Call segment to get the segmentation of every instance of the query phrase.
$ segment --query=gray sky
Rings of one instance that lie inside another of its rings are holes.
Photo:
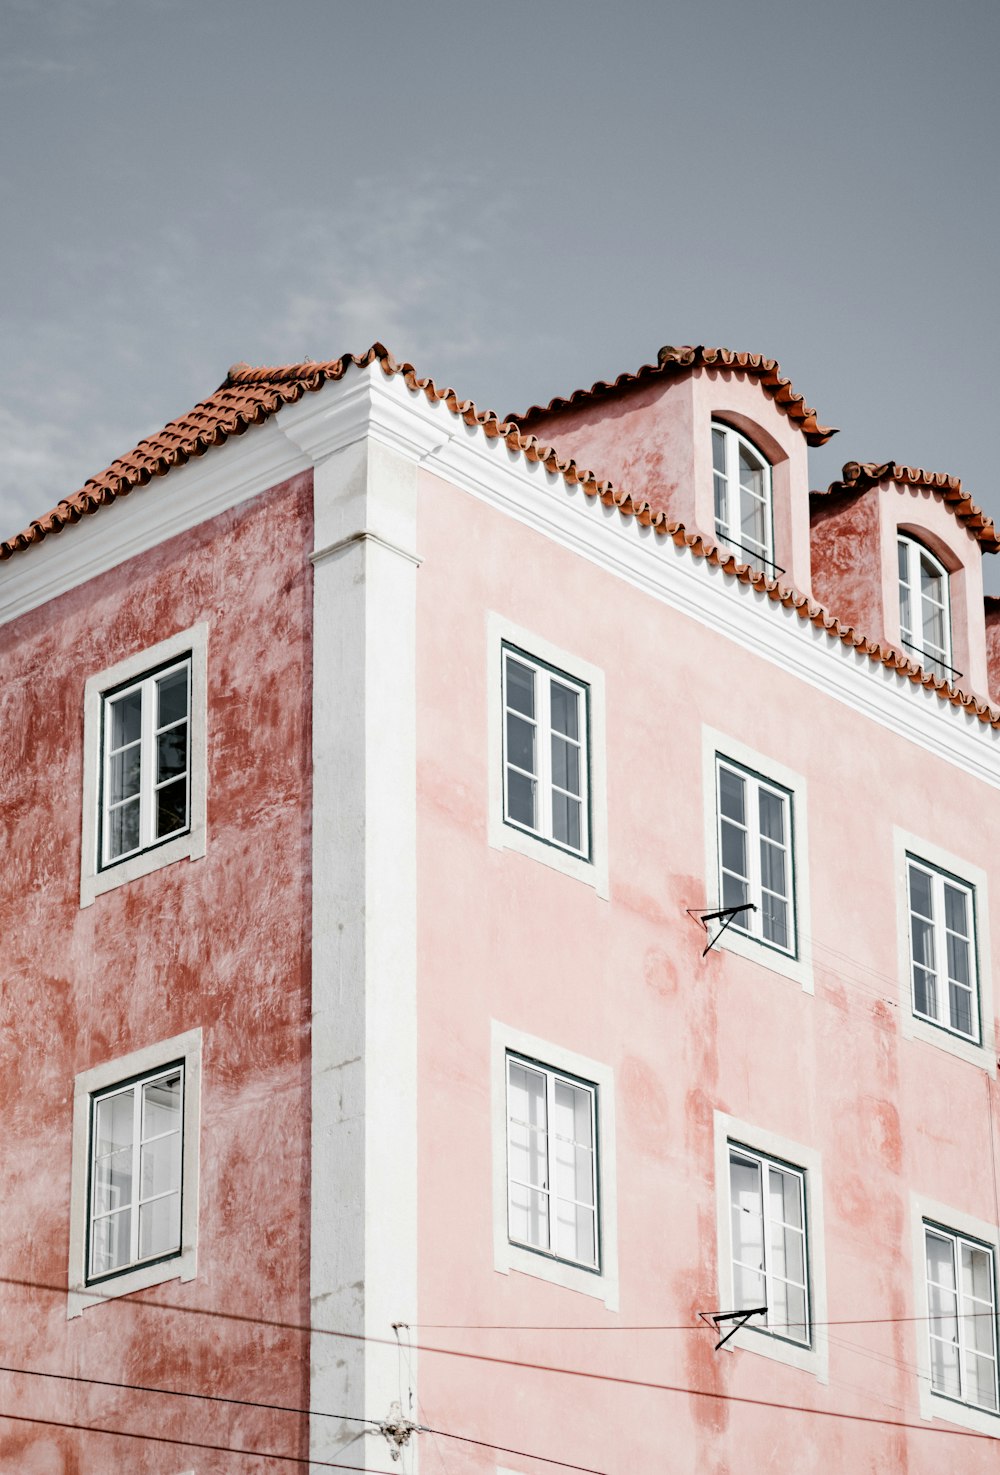
[[[827,485],[845,460],[898,460],[954,474],[999,519],[997,374],[989,354],[1000,338],[997,278],[1000,9],[995,0],[821,0],[620,0],[611,6],[564,0],[86,0],[0,0],[0,185],[3,213],[0,306],[0,535],[8,535],[219,384],[233,360],[268,363],[362,351],[377,337],[422,372],[503,413],[641,365],[664,343],[706,343],[772,354],[838,437],[811,457],[813,485]]]

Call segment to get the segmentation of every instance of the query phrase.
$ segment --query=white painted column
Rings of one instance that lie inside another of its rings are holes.
[[[392,1324],[417,1320],[416,1023],[416,784],[415,724],[416,468],[414,462],[366,436],[316,461],[315,472],[313,735],[313,916],[311,1302],[311,1457],[388,1469],[391,1451],[382,1433],[326,1414],[384,1420],[398,1399],[404,1416],[417,1420],[407,1401],[417,1370],[397,1350]],[[315,451],[308,395],[282,427],[304,450]],[[416,1473],[418,1436],[412,1437],[396,1469]]]

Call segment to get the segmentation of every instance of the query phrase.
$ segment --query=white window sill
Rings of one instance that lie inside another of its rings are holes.
[[[178,861],[200,859],[206,854],[206,837],[204,825],[199,827],[101,871],[86,873],[81,878],[81,907],[89,906],[99,896]]]

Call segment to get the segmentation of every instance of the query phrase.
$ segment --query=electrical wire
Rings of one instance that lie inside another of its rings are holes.
[[[267,1402],[96,1378],[78,1374],[69,1374],[0,1364],[0,1373],[40,1378],[125,1391],[196,1400],[307,1417],[315,1417],[367,1425],[377,1429],[381,1421],[368,1418]],[[563,1460],[531,1452],[493,1444],[470,1436],[420,1425],[420,1431],[441,1437],[545,1463],[586,1475],[607,1475],[604,1472]],[[356,1467],[341,1466],[348,1470]]]
[[[105,1436],[207,1451],[224,1453],[253,1458],[269,1459],[290,1464],[354,1472],[364,1475],[396,1475],[396,1472],[376,1470],[371,1467],[326,1460],[310,1456],[289,1455],[273,1451],[261,1450],[120,1429],[113,1429],[61,1420],[12,1413],[0,1410],[0,1419]]]

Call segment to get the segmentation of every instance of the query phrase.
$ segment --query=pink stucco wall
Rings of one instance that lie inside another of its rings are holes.
[[[900,533],[912,535],[940,559],[949,572],[949,604],[954,664],[961,689],[988,700],[989,684],[983,599],[982,545],[958,520],[940,495],[926,489],[887,482],[851,498],[812,496],[813,583],[816,597],[834,613],[861,632],[898,648],[912,658],[914,653],[900,646],[897,539]]]
[[[727,641],[445,484],[427,477],[421,490],[418,648],[420,1270],[421,1322],[430,1324],[420,1343],[450,1350],[421,1354],[421,1400],[427,1423],[609,1472],[664,1470],[730,1475],[746,1470],[932,1475],[945,1468],[981,1475],[995,1468],[995,1444],[920,1427],[915,1368],[918,1353],[910,1190],[995,1223],[989,1108],[998,1088],[983,1071],[902,1033],[893,826],[914,832],[996,874],[981,785],[907,741]],[[490,1019],[608,1064],[615,1073],[621,1309],[613,1315],[599,1301],[517,1272],[498,1274],[492,1263]],[[497,611],[606,673],[611,899],[525,856],[487,845],[487,610]],[[828,1304],[831,1327],[830,1384],[747,1351],[718,1353],[697,1312],[718,1309],[713,1111],[717,1109],[815,1149],[823,1160]],[[704,935],[687,913],[708,896],[701,735],[707,724],[803,775],[810,842],[797,874],[811,894],[815,996],[756,961],[713,950],[703,959]],[[545,1469],[524,1459],[464,1451],[462,1470]],[[423,1470],[447,1472],[452,1454],[423,1447]]]
[[[780,410],[755,377],[738,371],[701,368],[604,399],[533,419],[527,428],[542,441],[597,475],[614,481],[619,487],[714,541],[715,531],[710,425],[714,417],[735,427],[756,445],[772,466],[775,560],[784,570],[784,580],[806,594],[811,593],[807,449],[802,433]]]
[[[4,1200],[0,1208],[0,1362],[137,1384],[190,1389],[299,1408],[308,1402],[308,1361],[301,1327],[308,1323],[310,710],[311,479],[305,475],[112,571],[26,616],[4,632],[0,805],[4,818],[2,1069],[0,1076]],[[77,1072],[199,1026],[203,1029],[199,1275],[93,1307],[66,1321],[73,1082]],[[204,860],[181,861],[110,892],[83,910],[79,898],[83,688],[87,676],[200,621],[208,622],[208,850]],[[36,1418],[142,1432],[164,1442],[136,1442],[25,1422],[0,1425],[0,1470],[5,1475],[85,1475],[114,1469],[142,1475],[232,1475],[291,1466],[169,1444],[174,1439],[303,1454],[305,1434],[298,1416],[6,1374],[0,1377],[0,1410]]]

